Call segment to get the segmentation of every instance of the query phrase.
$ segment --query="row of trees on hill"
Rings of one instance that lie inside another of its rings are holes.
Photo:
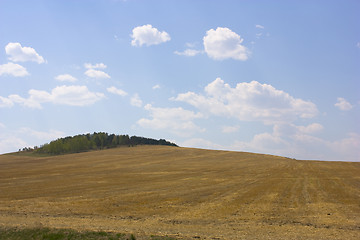
[[[45,144],[39,147],[35,147],[33,151],[37,153],[43,153],[55,155],[61,154],[82,152],[92,150],[97,150],[109,148],[114,148],[120,146],[150,145],[159,145],[178,146],[175,144],[167,141],[163,139],[157,140],[154,139],[135,136],[130,137],[127,135],[118,135],[101,132],[97,133],[95,132],[92,134],[85,134],[62,138],[53,141],[47,144]]]

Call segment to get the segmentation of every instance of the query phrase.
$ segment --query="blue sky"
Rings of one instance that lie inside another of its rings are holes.
[[[135,135],[154,138],[165,138],[185,147],[247,151],[285,156],[300,159],[342,160],[360,161],[360,47],[360,1],[145,1],[136,0],[38,1],[0,0],[0,153],[12,152],[27,146],[38,146],[58,137],[103,131],[111,133]]]

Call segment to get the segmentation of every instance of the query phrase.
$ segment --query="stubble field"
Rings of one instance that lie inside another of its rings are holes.
[[[0,156],[0,228],[34,228],[38,227],[61,228],[69,228],[80,230],[111,231],[125,233],[133,233],[139,239],[146,239],[149,235],[170,236],[182,239],[360,239],[360,163],[340,162],[302,161],[273,156],[248,153],[206,150],[160,146],[141,146],[137,147],[127,147],[83,153],[46,157],[11,154]]]

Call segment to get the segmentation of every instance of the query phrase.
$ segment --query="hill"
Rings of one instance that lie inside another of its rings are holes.
[[[39,147],[29,148],[24,148],[18,152],[30,152],[39,154],[45,154],[56,155],[74,153],[84,152],[92,150],[99,150],[113,148],[121,146],[153,145],[178,146],[175,144],[170,142],[163,139],[158,140],[154,139],[136,136],[122,135],[109,134],[104,132],[100,132],[98,133],[94,132],[93,134],[81,134],[58,139],[50,142]]]
[[[65,155],[51,156],[27,156],[19,154],[0,155],[0,227],[33,227],[70,228],[80,230],[97,230],[133,233],[141,240],[142,236],[159,235],[167,235],[185,239],[360,239],[360,163],[341,162],[300,161],[274,156],[239,152],[215,151],[165,146],[139,146],[131,148],[119,148]]]

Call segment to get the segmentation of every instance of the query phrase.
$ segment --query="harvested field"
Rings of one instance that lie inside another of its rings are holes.
[[[140,239],[153,235],[166,235],[183,239],[360,239],[360,163],[342,162],[300,161],[275,156],[236,152],[206,150],[160,146],[141,146],[139,147],[127,147],[83,153],[46,157],[9,154],[0,156],[0,227],[33,228],[38,227],[65,228],[133,233]]]

